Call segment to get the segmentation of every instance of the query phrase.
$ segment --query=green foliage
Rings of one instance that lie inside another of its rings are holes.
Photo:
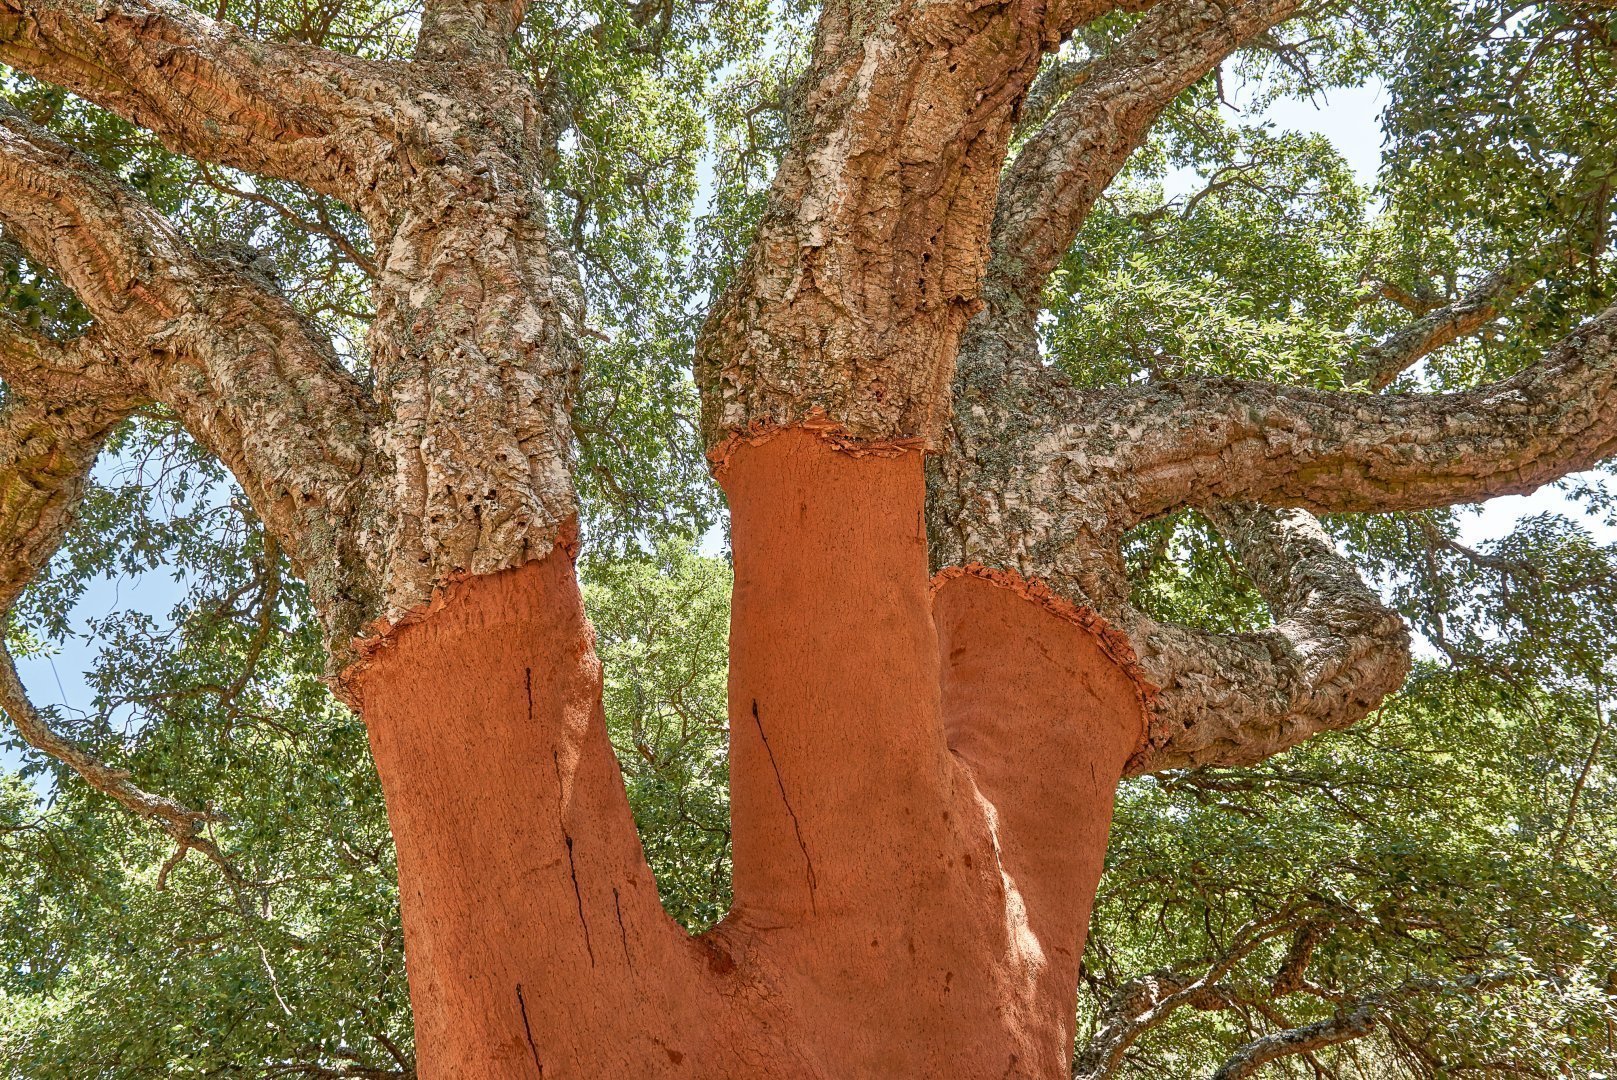
[[[1609,1026],[1617,1016],[1610,992],[1617,916],[1609,868],[1617,864],[1617,809],[1611,784],[1573,805],[1568,794],[1602,725],[1593,700],[1576,694],[1540,695],[1520,706],[1480,702],[1473,674],[1424,664],[1405,691],[1370,723],[1320,739],[1264,765],[1131,782],[1122,791],[1089,955],[1091,987],[1104,993],[1123,979],[1162,966],[1197,975],[1230,949],[1243,923],[1274,919],[1274,935],[1222,980],[1247,1017],[1185,1009],[1139,1045],[1130,1075],[1204,1076],[1249,1033],[1246,1025],[1297,1026],[1333,1015],[1337,1004],[1407,991],[1374,1037],[1325,1056],[1329,1076],[1461,1076],[1467,1071],[1596,1077],[1613,1062]],[[1319,933],[1302,991],[1277,995],[1271,986],[1300,930]],[[1316,1076],[1302,1061],[1273,1075]],[[1467,987],[1486,979],[1491,990],[1469,993]]]
[[[730,907],[726,673],[731,572],[724,561],[697,555],[689,539],[664,541],[650,557],[591,560],[584,568],[585,597],[597,634],[597,649],[605,669],[604,701],[609,731],[623,768],[631,805],[667,911],[694,932],[715,923]]]
[[[1389,999],[1375,1036],[1307,1062],[1274,1065],[1275,1074],[1302,1077],[1449,1077],[1475,1070],[1526,1075],[1609,1076],[1617,1011],[1617,782],[1610,743],[1617,730],[1612,649],[1617,555],[1570,521],[1549,515],[1524,519],[1512,534],[1474,549],[1458,542],[1452,513],[1333,521],[1341,546],[1378,575],[1386,593],[1422,637],[1421,660],[1408,685],[1372,719],[1247,769],[1205,769],[1128,782],[1122,788],[1088,958],[1086,1013],[1090,1020],[1125,980],[1162,967],[1196,978],[1234,948],[1243,925],[1265,924],[1272,935],[1218,980],[1234,1003],[1228,1010],[1183,1010],[1139,1042],[1123,1075],[1205,1075],[1253,1033],[1325,1020],[1343,1003]],[[1258,608],[1213,534],[1190,517],[1140,529],[1132,547],[1140,600],[1156,615],[1223,631],[1262,625]],[[1278,994],[1273,983],[1302,932],[1318,935],[1303,990]]]

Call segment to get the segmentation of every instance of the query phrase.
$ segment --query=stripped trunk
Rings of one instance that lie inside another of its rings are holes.
[[[454,584],[419,618],[392,633],[353,679],[372,738],[396,843],[422,1077],[613,1077],[1066,1076],[1070,1065],[1079,957],[1105,846],[1114,787],[1144,731],[1139,688],[1100,627],[1006,575],[957,571],[928,578],[922,454],[895,446],[846,449],[801,427],[728,445],[721,477],[732,504],[736,567],[730,693],[735,905],[722,924],[693,939],[664,913],[637,838],[601,711],[601,677],[566,542],[540,562]]]

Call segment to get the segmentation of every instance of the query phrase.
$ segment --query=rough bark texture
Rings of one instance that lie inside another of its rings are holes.
[[[194,436],[232,468],[259,514],[283,544],[322,611],[337,611],[342,599],[364,594],[366,585],[356,579],[358,537],[346,527],[353,514],[353,488],[371,452],[367,438],[373,412],[356,382],[339,366],[328,344],[314,334],[270,282],[226,256],[199,253],[136,193],[11,109],[0,104],[0,221],[30,252],[53,266],[96,317],[101,353],[90,360],[97,384],[130,398],[163,401],[177,412]],[[338,632],[356,633],[360,624],[350,615]]]
[[[1099,444],[1119,447],[1117,470],[1103,459],[1093,463],[1095,474],[1123,478],[1113,519],[1126,525],[1190,504],[1223,499],[1249,499],[1325,512],[1375,512],[1426,508],[1528,491],[1608,457],[1617,445],[1617,309],[1607,309],[1551,349],[1539,363],[1509,379],[1476,390],[1440,395],[1378,395],[1323,391],[1230,379],[1167,383],[1091,395],[1086,408],[1087,428]]]
[[[535,91],[500,62],[452,63],[458,15],[422,44],[426,62],[411,65],[365,63],[319,50],[247,42],[239,32],[164,0],[96,8],[61,0],[0,23],[0,59],[76,90],[201,158],[294,180],[354,204],[372,229],[379,278],[371,337],[374,391],[360,385],[265,280],[228,260],[193,250],[140,196],[12,111],[0,115],[0,221],[79,293],[121,356],[121,386],[174,407],[194,434],[228,463],[315,593],[338,671],[353,657],[350,641],[365,625],[398,617],[459,576],[502,569],[545,556],[574,512],[568,418],[577,371],[578,287],[570,257],[553,254],[539,174],[547,151]]]
[[[1091,605],[1129,631],[1154,694],[1151,746],[1130,765],[1133,771],[1258,760],[1315,733],[1355,722],[1401,683],[1409,662],[1407,634],[1305,515],[1267,513],[1242,501],[1316,510],[1388,510],[1440,505],[1529,489],[1605,457],[1617,446],[1609,312],[1599,317],[1517,378],[1464,395],[1380,397],[1223,380],[1080,391],[1042,363],[1037,332],[1040,291],[1100,195],[1174,95],[1296,10],[1292,3],[1251,2],[1225,7],[1189,0],[1157,6],[1111,53],[1053,69],[1033,106],[1047,117],[1013,160],[999,192],[981,310],[963,333],[947,447],[933,465],[929,511],[935,565],[979,561],[1044,581],[1075,603]],[[1276,626],[1260,635],[1217,635],[1161,624],[1132,609],[1118,545],[1133,525],[1186,506],[1208,509],[1270,602]],[[1542,270],[1543,259],[1529,259],[1493,274],[1466,296],[1363,348],[1347,379],[1379,389],[1429,352],[1485,325]]]
[[[1047,51],[1074,25],[1122,5],[936,2],[889,4],[827,3],[819,23],[813,63],[792,105],[793,144],[780,168],[748,259],[709,319],[697,349],[698,378],[704,389],[704,426],[711,442],[756,425],[786,425],[823,413],[859,439],[917,438],[932,445],[945,418],[946,391],[961,330],[976,307],[997,181],[1018,103]]]
[[[1084,66],[1082,76],[1017,154],[1000,185],[992,232],[993,261],[985,293],[991,312],[998,304],[1034,311],[1045,281],[1067,251],[1082,221],[1131,153],[1143,143],[1154,118],[1185,89],[1197,81],[1246,40],[1286,19],[1300,7],[1300,0],[1250,0],[1226,5],[1204,0],[1170,0],[1155,7],[1116,50]]]
[[[1543,258],[1536,255],[1504,267],[1490,274],[1457,300],[1418,311],[1414,321],[1361,350],[1351,367],[1344,374],[1344,385],[1363,386],[1375,391],[1383,390],[1398,376],[1441,347],[1473,334],[1498,317],[1509,303],[1529,288],[1541,275]]]
[[[171,148],[186,155],[303,183],[338,198],[353,199],[363,186],[356,165],[388,146],[380,126],[397,94],[390,66],[365,62],[321,49],[255,41],[236,28],[173,0],[7,0],[0,4],[0,61],[71,91],[153,132]]]
[[[1375,1028],[1375,1016],[1370,1008],[1362,1007],[1349,1012],[1299,1027],[1260,1037],[1243,1046],[1213,1074],[1212,1080],[1238,1080],[1255,1075],[1263,1066],[1282,1057],[1310,1053],[1333,1045],[1363,1037]]]
[[[570,473],[570,412],[577,375],[582,312],[575,266],[551,242],[540,176],[544,142],[536,93],[509,69],[424,65],[422,100],[410,113],[388,184],[365,209],[375,238],[380,275],[370,339],[381,428],[376,437],[386,463],[379,480],[376,546],[386,614],[390,619],[424,601],[433,589],[463,573],[489,573],[546,556],[576,511]]]
[[[1132,641],[1140,642],[1140,662],[1148,680],[1161,689],[1155,698],[1148,746],[1131,762],[1130,771],[1147,772],[1214,763],[1236,765],[1265,759],[1322,731],[1345,727],[1362,718],[1405,682],[1411,660],[1409,634],[1402,621],[1339,553],[1316,518],[1304,511],[1224,504],[1208,511],[1216,528],[1229,541],[1271,610],[1275,625],[1261,632],[1219,635],[1163,624],[1132,610],[1125,617]]]

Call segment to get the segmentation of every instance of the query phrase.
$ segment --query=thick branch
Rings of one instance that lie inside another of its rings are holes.
[[[793,142],[779,170],[750,255],[709,319],[696,350],[706,433],[712,443],[752,425],[788,425],[821,411],[859,439],[932,441],[945,417],[947,389],[960,332],[976,307],[996,189],[1017,106],[1047,51],[1057,46],[1064,32],[1113,5],[938,2],[894,7],[880,16],[867,4],[831,3],[822,11],[813,59],[792,107]]]
[[[1174,0],[1154,8],[1131,34],[1106,56],[1072,69],[1070,81],[1076,84],[1020,152],[1002,180],[993,228],[993,252],[985,291],[992,303],[1017,298],[1019,309],[1034,310],[1046,278],[1064,256],[1090,210],[1134,150],[1143,143],[1155,119],[1180,93],[1203,77],[1242,44],[1285,20],[1298,10],[1300,0],[1243,0],[1227,7],[1208,0]]]
[[[416,54],[418,60],[432,62],[498,61],[504,59],[528,6],[527,0],[430,0],[422,12]]]
[[[1155,622],[1131,609],[1125,617],[1147,676],[1161,688],[1153,704],[1148,748],[1131,762],[1130,770],[1141,773],[1206,764],[1236,765],[1261,761],[1322,731],[1351,726],[1402,685],[1410,664],[1409,637],[1402,621],[1360,578],[1354,566],[1339,555],[1317,520],[1303,510],[1279,511],[1253,506],[1223,505],[1205,512],[1230,542],[1273,613],[1275,626],[1257,633],[1218,635]]]
[[[1045,581],[1061,596],[1096,608],[1129,633],[1146,679],[1159,688],[1151,703],[1149,746],[1130,763],[1130,772],[1256,761],[1322,730],[1344,727],[1359,719],[1402,682],[1409,661],[1407,637],[1401,623],[1359,579],[1312,518],[1302,511],[1267,511],[1255,507],[1210,510],[1271,605],[1275,626],[1260,633],[1222,635],[1155,622],[1128,603],[1131,586],[1120,556],[1116,491],[1131,478],[1114,472],[1115,484],[1093,483],[1097,462],[1119,451],[1127,437],[1096,418],[1088,397],[1031,364],[1019,375],[966,384],[955,426],[960,451],[934,463],[930,516],[934,551],[943,562],[983,562]],[[1079,425],[1064,422],[1075,411],[1086,417]]]
[[[1114,466],[1095,458],[1097,482],[1112,486],[1118,517],[1131,524],[1186,505],[1239,498],[1324,512],[1378,512],[1435,507],[1525,492],[1599,462],[1617,450],[1617,309],[1608,308],[1548,351],[1539,363],[1499,383],[1460,393],[1373,396],[1229,379],[1154,384],[1088,396],[1082,406],[1095,445],[1128,445]]]
[[[32,257],[53,266],[97,318],[97,333],[89,343],[52,350],[115,349],[117,364],[98,353],[84,370],[134,396],[159,400],[173,408],[193,435],[226,461],[330,618],[334,596],[362,602],[366,587],[350,577],[365,561],[348,550],[337,520],[351,512],[355,481],[368,457],[372,407],[356,382],[269,281],[228,258],[204,256],[184,241],[168,221],[131,189],[9,108],[0,106],[0,221]],[[57,355],[61,364],[80,363],[76,357]]]
[[[1096,61],[1094,57],[1078,58],[1059,58],[1042,72],[1031,86],[1018,116],[1016,131],[1018,136],[1026,137],[1039,131],[1059,104],[1094,72]]]
[[[1418,318],[1381,339],[1362,348],[1344,374],[1344,384],[1380,391],[1405,371],[1436,350],[1477,332],[1497,317],[1510,302],[1529,289],[1539,276],[1542,259],[1536,255],[1511,264],[1487,276],[1477,286],[1455,301],[1421,313]]]
[[[128,415],[132,407],[122,402],[108,404],[97,400],[55,401],[25,396],[8,383],[5,404],[0,413],[0,612],[8,611],[23,588],[55,552],[67,530],[97,454],[114,427]]]
[[[15,319],[0,317],[0,377],[6,385],[37,399],[76,400],[91,397],[101,401],[122,400],[133,405],[140,396],[138,388],[116,362],[101,334],[94,332],[64,341],[58,341],[30,329]]]
[[[375,141],[369,115],[376,100],[394,95],[391,81],[377,65],[320,49],[255,41],[235,27],[212,19],[174,0],[0,0],[0,62],[73,92],[155,133],[169,148],[205,160],[304,183],[324,193],[351,200],[363,187],[352,170],[360,148]]]

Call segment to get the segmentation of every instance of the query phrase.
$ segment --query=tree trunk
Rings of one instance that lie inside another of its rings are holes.
[[[858,1076],[1065,1077],[1070,1067],[1078,962],[1105,846],[1114,788],[1143,731],[1140,691],[1099,628],[1007,575],[952,570],[928,582],[922,453],[902,445],[841,448],[829,434],[800,428],[731,441],[718,456],[733,515],[735,574],[730,691],[735,908],[718,927],[692,940],[663,912],[637,838],[601,712],[600,673],[566,543],[541,562],[456,583],[384,640],[353,678],[370,731],[395,837],[422,1077],[854,1077]]]

